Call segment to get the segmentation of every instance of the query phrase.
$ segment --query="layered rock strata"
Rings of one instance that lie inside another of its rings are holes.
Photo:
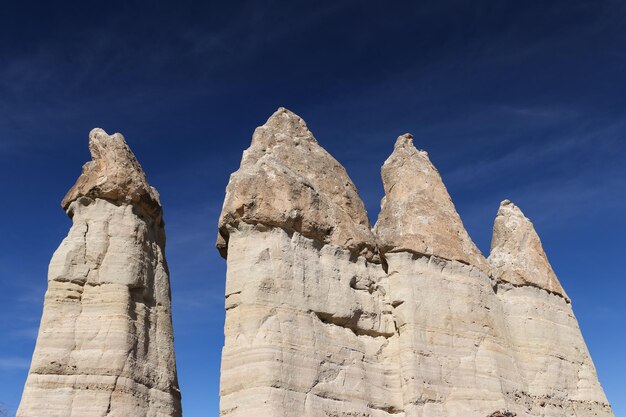
[[[177,381],[171,315],[169,275],[164,255],[165,233],[158,193],[148,183],[142,169],[121,134],[107,135],[102,129],[95,129],[90,133],[89,146],[93,160],[84,165],[82,174],[63,200],[62,205],[74,223],[68,234],[54,254],[49,267],[48,284],[38,338],[17,417],[75,417],[117,416],[174,417],[181,416],[180,394]]]
[[[550,266],[531,223],[510,203],[504,201],[496,220],[491,258],[486,260],[466,232],[440,176],[425,152],[416,150],[409,134],[400,137],[382,172],[385,196],[377,223],[371,232],[367,214],[350,178],[336,160],[321,148],[301,118],[281,107],[255,134],[238,171],[231,175],[219,224],[218,248],[227,261],[225,342],[221,364],[221,416],[467,417],[506,416],[612,416],[570,304]]]

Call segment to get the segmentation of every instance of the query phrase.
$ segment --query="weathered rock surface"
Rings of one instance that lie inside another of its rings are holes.
[[[550,265],[532,224],[514,204],[506,200],[501,203],[494,225],[491,254],[489,258],[493,277],[498,280],[497,295],[502,306],[508,330],[509,343],[515,350],[515,359],[522,380],[525,384],[523,393],[528,398],[527,405],[530,415],[551,416],[599,416],[613,415],[599,383],[595,369],[568,299]]]
[[[89,143],[93,161],[86,164],[80,177],[62,203],[73,223],[68,235],[54,254],[49,267],[48,285],[38,339],[17,417],[62,417],[131,416],[160,417],[181,416],[180,394],[177,380],[171,319],[169,276],[164,255],[165,237],[158,194],[148,184],[141,168],[121,134],[109,136],[99,128],[91,131]]]
[[[269,119],[266,124],[255,130],[250,148],[244,152],[239,170],[232,175],[227,188],[225,201],[219,223],[218,247],[225,258],[231,228],[236,228],[240,223],[259,224],[285,228],[322,242],[346,248],[357,253],[373,254],[375,245],[365,207],[344,168],[320,146],[301,118],[284,108],[279,108]]]
[[[506,199],[500,205],[494,225],[491,249],[489,259],[492,274],[497,280],[505,281],[517,286],[526,285],[534,286],[560,295],[568,299],[551,266],[547,259],[540,240],[530,220],[526,218],[519,208]]]
[[[385,194],[381,206],[381,210],[374,230],[380,240],[381,250],[385,252],[409,252],[432,255],[477,266],[486,271],[488,267],[483,256],[466,231],[438,171],[431,163],[426,152],[415,148],[411,134],[404,134],[397,139],[393,153],[385,162],[381,170]]]
[[[225,345],[223,350],[221,380],[221,416],[461,417],[514,416],[521,417],[612,416],[570,305],[546,259],[527,219],[500,213],[496,221],[491,268],[465,230],[440,177],[423,151],[415,150],[408,135],[401,136],[382,170],[386,196],[373,234],[368,231],[367,213],[344,169],[318,145],[300,118],[281,108],[256,133],[238,171],[231,176],[219,225],[218,247],[227,260]]]
[[[158,192],[148,184],[145,174],[121,133],[109,135],[102,129],[96,128],[91,131],[89,137],[89,148],[92,159],[83,166],[83,171],[76,183],[67,193],[61,204],[64,209],[68,210],[71,203],[81,196],[104,199],[122,204],[132,204],[160,222],[161,207]]]

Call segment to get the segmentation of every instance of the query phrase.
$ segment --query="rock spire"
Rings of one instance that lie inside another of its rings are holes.
[[[89,146],[93,160],[84,166],[83,172],[62,203],[73,222],[71,229],[51,259],[43,315],[28,377],[17,416],[21,417],[102,416],[181,417],[180,393],[177,380],[171,317],[169,275],[164,253],[165,237],[158,194],[147,182],[145,174],[121,134],[107,135],[102,129],[93,129],[89,137]]]
[[[404,134],[397,139],[393,152],[383,165],[381,172],[385,193],[381,206],[381,210],[375,228],[375,233],[379,237],[381,249],[385,252],[397,252],[404,251],[436,256],[477,266],[488,271],[487,262],[466,231],[437,169],[433,166],[426,151],[415,149],[412,135]]]
[[[493,277],[499,280],[508,282],[514,285],[528,285],[537,287],[562,296],[568,299],[549,262],[544,251],[540,240],[530,220],[526,218],[520,209],[508,200],[504,200],[500,206],[494,224],[493,235],[489,260]]]
[[[66,211],[71,203],[84,196],[93,199],[98,198],[122,204],[132,205],[159,220],[159,216],[162,211],[158,192],[148,184],[145,173],[123,137],[119,132],[109,136],[103,129],[95,128],[89,133],[89,148],[92,159],[84,165],[82,173],[73,187],[68,191],[61,204]]]
[[[527,417],[612,416],[571,307],[551,269],[530,222],[512,204],[504,203],[496,219],[492,254],[487,262],[466,232],[440,176],[425,152],[414,148],[411,135],[402,135],[382,169],[385,196],[375,229],[371,233],[364,206],[343,167],[320,146],[300,118],[282,107],[256,132],[238,171],[231,175],[219,224],[218,248],[227,261],[225,341],[222,358],[220,410],[221,417],[267,416],[468,417],[507,416]]]
[[[264,125],[255,130],[250,147],[244,153],[239,170],[232,174],[226,192],[226,196],[219,222],[218,246],[223,256],[227,257],[227,244],[230,233],[229,229],[243,223],[273,226],[295,231],[323,243],[332,243],[358,253],[362,252],[372,254],[374,241],[366,211],[353,183],[342,166],[320,146],[301,118],[285,108],[279,108]]]

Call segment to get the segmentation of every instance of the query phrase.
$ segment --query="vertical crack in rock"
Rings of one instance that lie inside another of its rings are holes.
[[[612,416],[566,295],[556,280],[530,222],[508,206],[501,208],[494,230],[494,244],[489,264],[469,237],[440,176],[425,152],[414,148],[411,135],[401,135],[382,169],[385,195],[375,229],[371,233],[364,206],[344,168],[319,145],[302,119],[282,107],[255,131],[250,148],[245,151],[239,170],[231,175],[219,224],[218,248],[227,261],[225,342],[222,359],[220,409],[221,416],[272,416],[455,417],[505,415],[521,417]]]
[[[121,134],[108,135],[99,128],[90,132],[89,144],[92,160],[84,165],[82,173],[61,204],[74,223],[50,261],[48,283],[38,338],[17,417],[93,416],[181,416],[180,392],[178,386],[173,341],[169,277],[164,255],[165,233],[158,193],[148,183],[141,167]]]

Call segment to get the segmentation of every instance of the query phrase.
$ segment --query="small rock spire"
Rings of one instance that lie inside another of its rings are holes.
[[[494,224],[489,261],[493,277],[499,280],[509,282],[517,286],[529,285],[541,288],[560,295],[569,301],[569,300],[550,264],[537,234],[532,223],[517,206],[508,200],[504,200],[500,205]]]
[[[92,160],[83,166],[82,173],[72,188],[68,191],[61,204],[66,211],[71,203],[81,197],[100,198],[115,202],[132,204],[143,210],[148,215],[160,221],[162,211],[158,192],[148,184],[145,174],[135,156],[127,144],[122,134],[118,133],[109,136],[103,129],[95,128],[89,133],[89,148]]]
[[[487,272],[488,268],[486,261],[466,231],[439,173],[430,161],[426,152],[415,148],[412,135],[407,133],[398,137],[392,154],[385,162],[381,170],[385,194],[381,204],[381,210],[374,231],[380,241],[379,245],[383,252],[391,252],[406,251],[436,256],[447,259],[459,261],[476,266]]]

